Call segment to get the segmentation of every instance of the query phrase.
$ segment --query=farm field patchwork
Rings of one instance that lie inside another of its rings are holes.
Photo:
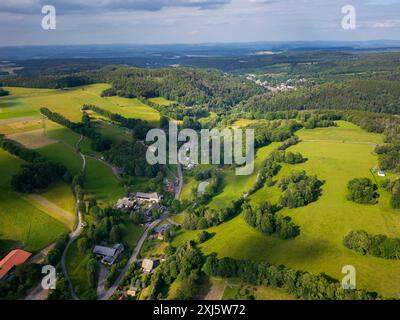
[[[282,240],[275,236],[267,236],[247,225],[241,215],[219,226],[210,228],[208,232],[216,232],[215,236],[201,246],[205,253],[217,252],[220,257],[229,256],[236,258],[247,258],[266,261],[316,273],[323,272],[338,279],[342,278],[341,270],[344,265],[353,265],[357,269],[357,287],[376,291],[387,297],[397,297],[400,290],[400,261],[389,260],[368,256],[362,256],[345,248],[342,243],[343,237],[351,230],[363,229],[372,234],[383,234],[393,237],[400,237],[400,212],[389,207],[389,195],[382,189],[377,190],[381,194],[378,205],[361,205],[349,202],[346,198],[348,180],[358,177],[372,177],[370,171],[377,163],[377,157],[373,152],[374,148],[373,143],[383,142],[381,136],[364,132],[355,126],[340,122],[340,127],[312,130],[301,130],[298,134],[302,140],[317,140],[313,142],[302,142],[288,150],[295,152],[299,152],[309,159],[306,163],[293,166],[285,165],[276,179],[277,181],[292,171],[304,170],[310,175],[316,174],[320,179],[325,180],[322,195],[318,201],[302,208],[281,210],[281,214],[293,217],[294,222],[301,227],[301,235],[294,240]],[[252,203],[261,203],[267,200],[275,204],[279,199],[280,193],[276,186],[263,188],[251,197]],[[176,243],[195,238],[200,231],[187,231],[176,239]],[[354,141],[349,132],[354,132]]]
[[[10,183],[11,176],[18,171],[22,162],[4,151],[0,149],[0,177],[1,175],[0,186],[0,256],[2,256],[14,247],[22,247],[29,251],[34,252],[44,247],[56,239],[67,230],[63,224],[24,200],[16,193],[11,190]]]

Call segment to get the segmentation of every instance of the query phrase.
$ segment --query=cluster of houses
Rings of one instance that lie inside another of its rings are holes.
[[[119,210],[124,211],[122,212],[132,213],[139,210],[143,213],[144,217],[145,224],[148,224],[154,220],[153,215],[153,210],[160,210],[164,211],[165,207],[160,204],[161,197],[156,192],[150,193],[138,192],[118,200],[115,207]]]
[[[267,89],[272,92],[282,92],[291,90],[295,90],[296,88],[295,86],[291,85],[293,82],[301,82],[301,83],[305,82],[305,79],[289,79],[285,82],[276,85],[272,84],[267,81],[263,81],[257,78],[258,77],[254,74],[248,74],[245,79],[252,81],[258,85],[263,87]]]
[[[116,206],[117,209],[125,211],[130,211],[133,209],[139,209],[140,205],[145,202],[152,203],[159,203],[161,199],[161,198],[157,193],[153,192],[154,193],[148,193],[138,192],[136,193],[118,200]]]

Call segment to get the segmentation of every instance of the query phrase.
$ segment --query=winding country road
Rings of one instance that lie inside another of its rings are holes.
[[[147,237],[149,231],[152,229],[159,223],[163,220],[163,217],[152,222],[146,229],[139,240],[128,262],[123,269],[118,277],[115,281],[113,285],[104,293],[104,295],[98,297],[98,300],[106,300],[110,299],[115,292],[118,286],[118,285],[132,264],[137,261],[137,257]]]
[[[183,186],[183,176],[182,171],[181,164],[178,159],[177,164],[177,171],[179,182],[178,186],[176,190],[175,197],[176,200],[179,200],[180,196]]]
[[[66,256],[69,248],[76,239],[80,236],[84,229],[84,225],[83,221],[82,214],[79,210],[80,206],[80,200],[77,200],[78,216],[78,223],[75,230],[70,233],[70,238],[68,243],[62,255],[61,261],[61,265],[63,272],[64,276],[68,283],[72,298],[75,300],[80,300],[76,294],[71,281],[68,275],[66,264]],[[76,149],[79,153],[82,159],[82,174],[84,174],[86,170],[86,160],[85,156],[79,150],[79,146],[83,138],[82,134],[76,145]]]

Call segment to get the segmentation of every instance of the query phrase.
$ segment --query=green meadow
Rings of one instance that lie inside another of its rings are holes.
[[[0,152],[0,225],[0,258],[10,250],[16,247],[22,247],[29,251],[34,252],[39,250],[52,242],[63,233],[67,231],[66,227],[61,223],[23,199],[16,193],[11,190],[10,185],[11,176],[18,171],[22,162],[1,149]]]
[[[372,234],[383,234],[393,237],[400,237],[400,211],[391,209],[389,205],[389,194],[380,188],[378,191],[380,195],[379,203],[375,205],[362,205],[351,202],[346,199],[348,181],[357,177],[373,177],[370,171],[377,163],[377,157],[374,153],[374,143],[381,143],[383,136],[367,133],[355,126],[344,122],[339,122],[339,127],[313,130],[301,130],[298,134],[303,141],[289,150],[302,153],[309,161],[299,165],[284,165],[276,179],[277,181],[292,171],[304,170],[311,175],[315,174],[325,182],[320,200],[305,207],[294,209],[283,209],[281,213],[292,217],[294,221],[301,229],[301,235],[294,240],[283,240],[273,236],[267,236],[247,225],[241,215],[219,226],[210,228],[209,232],[216,232],[215,236],[201,246],[205,253],[217,252],[220,257],[229,256],[236,258],[247,258],[266,261],[316,273],[323,272],[338,279],[342,278],[341,270],[344,265],[353,265],[357,272],[357,287],[377,291],[387,297],[399,297],[400,289],[400,261],[389,260],[368,256],[362,256],[345,248],[342,244],[343,237],[351,230],[363,229]],[[280,193],[277,186],[263,188],[251,196],[251,203],[258,204],[267,200],[275,204],[279,199]],[[175,239],[175,243],[180,243],[186,240],[195,238],[199,231],[190,231],[184,233]],[[236,183],[237,196],[242,193],[241,183]],[[217,196],[212,203],[219,208]],[[237,177],[238,181],[244,178]]]
[[[85,180],[85,191],[90,197],[94,197],[99,202],[105,204],[114,205],[119,198],[123,197],[126,193],[124,189],[121,185],[118,179],[113,173],[111,168],[105,164],[93,158],[87,157],[87,164]]]
[[[150,98],[149,100],[152,102],[157,104],[161,106],[168,106],[172,104],[176,103],[176,101],[172,101],[164,98],[162,97],[157,97],[155,98]]]
[[[78,122],[81,121],[82,115],[81,108],[83,104],[92,104],[123,116],[130,118],[135,118],[148,121],[154,125],[158,124],[160,117],[159,112],[136,99],[132,99],[117,97],[101,97],[101,92],[110,86],[107,84],[96,84],[92,85],[62,90],[50,89],[16,88],[12,87],[6,88],[11,94],[5,99],[0,99],[0,118],[22,117],[23,116],[38,115],[38,110],[43,107],[47,107],[54,112],[58,112],[72,121]],[[22,111],[6,111],[7,107],[6,101],[14,101]],[[12,113],[6,117],[7,112]]]
[[[61,142],[57,142],[59,143],[52,144],[35,150],[45,157],[50,160],[61,164],[65,166],[72,175],[76,175],[80,173],[82,168],[82,160],[79,154],[73,149],[67,145]]]
[[[9,98],[7,95],[7,99],[3,98],[0,98],[0,120],[21,117],[28,117],[39,116],[39,112],[33,108],[22,99],[16,98]]]

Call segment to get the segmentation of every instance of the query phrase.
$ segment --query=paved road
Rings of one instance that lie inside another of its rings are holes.
[[[98,297],[98,300],[107,300],[111,298],[111,297],[115,292],[118,286],[118,285],[132,264],[137,261],[137,257],[147,237],[149,230],[153,229],[159,222],[161,222],[162,218],[159,219],[154,221],[150,224],[150,225],[144,232],[137,244],[128,262],[114,283],[104,295]]]
[[[178,187],[176,189],[175,199],[179,200],[180,196],[183,186],[183,177],[181,165],[178,159],[177,164],[177,171],[179,182]]]
[[[97,295],[98,297],[106,295],[105,294],[105,283],[109,273],[109,269],[107,267],[100,263],[99,272],[98,282],[97,291]]]

